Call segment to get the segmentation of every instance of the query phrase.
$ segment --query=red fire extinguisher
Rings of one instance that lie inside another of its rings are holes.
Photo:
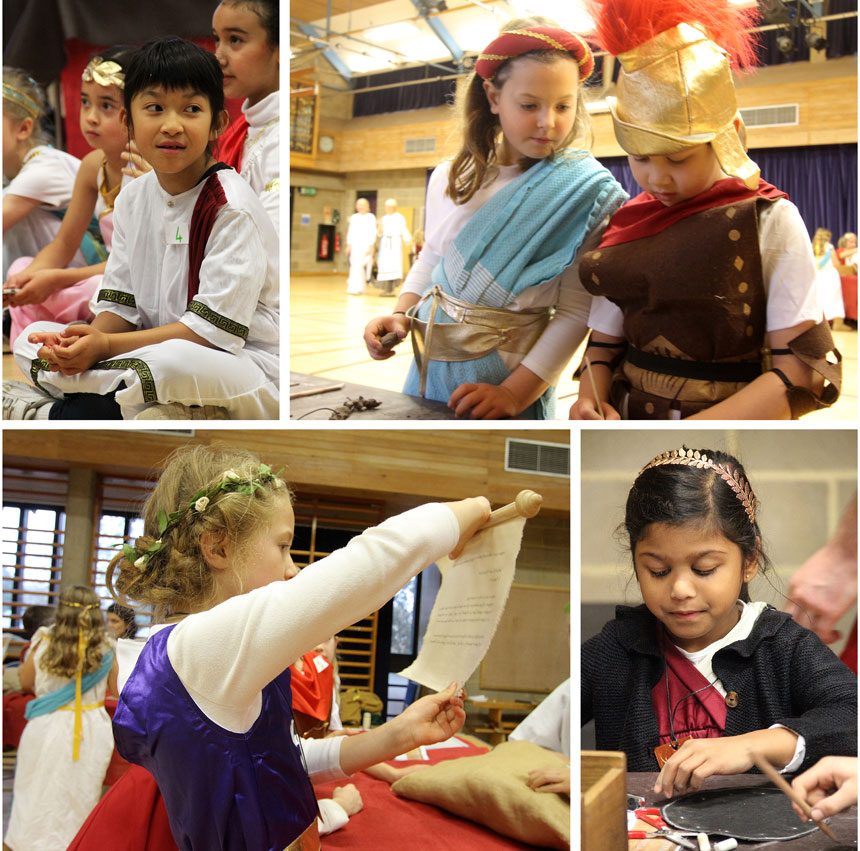
[[[339,232],[335,234],[334,247],[334,252],[339,254],[340,250],[340,234]]]
[[[319,259],[326,259],[328,256],[329,238],[327,233],[323,233],[320,239],[319,246]]]

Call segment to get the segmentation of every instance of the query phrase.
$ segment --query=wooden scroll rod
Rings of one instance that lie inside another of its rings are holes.
[[[525,490],[519,491],[515,501],[492,511],[488,520],[481,528],[488,528],[520,515],[530,519],[537,515],[541,507],[543,499],[541,495],[531,490]]]

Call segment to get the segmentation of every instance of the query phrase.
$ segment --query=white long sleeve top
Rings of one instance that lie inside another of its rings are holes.
[[[195,703],[208,718],[221,727],[241,734],[250,729],[262,709],[262,688],[305,653],[340,630],[377,610],[427,565],[455,548],[460,530],[452,510],[434,502],[393,517],[355,537],[344,548],[309,566],[290,581],[279,581],[229,599],[207,611],[188,616],[173,629],[166,646],[171,665]],[[309,774],[316,784],[346,777],[340,767],[340,750],[344,737],[303,740]],[[118,642],[119,686],[121,692],[146,641],[137,639]]]
[[[597,246],[604,224],[588,236],[572,264],[557,277],[541,285],[527,288],[505,307],[514,311],[555,305],[556,313],[543,333],[525,357],[520,360],[518,354],[499,351],[499,355],[510,369],[520,363],[549,384],[556,384],[561,374],[585,336],[591,297],[580,284],[578,271],[579,256]],[[432,271],[442,259],[455,238],[471,218],[488,200],[522,173],[518,165],[500,166],[496,178],[483,185],[465,204],[457,205],[446,193],[450,162],[445,162],[436,167],[428,183],[425,214],[425,243],[419,256],[407,275],[401,292],[422,295],[432,287]]]
[[[279,233],[280,191],[280,116],[281,112],[280,91],[274,91],[250,107],[246,99],[242,106],[242,111],[249,125],[243,148],[240,173],[259,197],[275,228]]]

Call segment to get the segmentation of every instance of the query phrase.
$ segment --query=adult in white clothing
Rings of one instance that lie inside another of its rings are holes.
[[[350,294],[363,294],[370,279],[373,253],[377,231],[376,217],[370,211],[370,205],[366,198],[359,198],[356,202],[356,212],[350,217],[346,239],[346,251],[349,262],[349,273],[346,291]]]
[[[379,225],[379,241],[377,281],[381,284],[385,295],[392,296],[395,290],[404,276],[403,269],[403,248],[410,246],[411,238],[405,219],[401,213],[397,212],[397,203],[395,199],[390,198],[385,201],[385,215],[381,217]]]

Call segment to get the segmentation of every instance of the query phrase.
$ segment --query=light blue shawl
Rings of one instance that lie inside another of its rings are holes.
[[[540,161],[494,195],[469,220],[432,273],[433,282],[449,294],[473,304],[498,308],[508,306],[524,289],[547,282],[571,265],[582,243],[593,230],[627,200],[627,196],[609,172],[586,151],[569,150],[558,156]],[[480,358],[459,362],[429,361],[425,397],[446,402],[455,388],[466,382],[499,384],[511,373],[495,350]],[[551,387],[519,418],[548,419],[554,416],[555,388]],[[418,396],[419,371],[413,361],[403,392]],[[428,320],[432,302],[426,301],[417,312],[420,319]],[[436,323],[453,321],[441,309],[437,309]]]

